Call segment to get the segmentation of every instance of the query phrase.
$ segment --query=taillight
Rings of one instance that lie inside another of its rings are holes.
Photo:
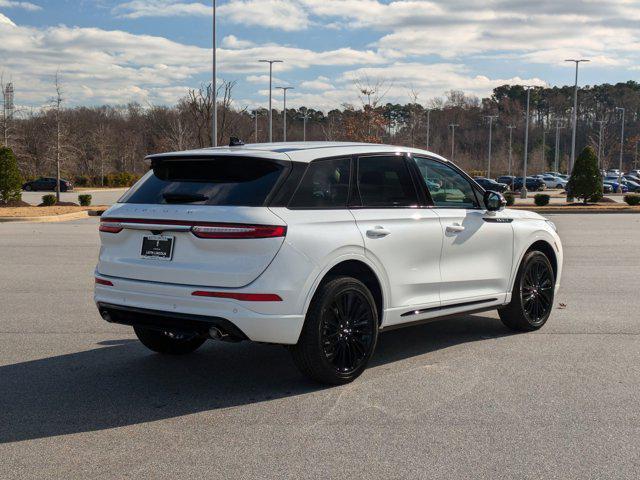
[[[118,224],[109,224],[101,223],[99,227],[99,231],[101,232],[114,233],[118,233],[123,230],[123,227]]]
[[[279,295],[273,294],[249,293],[218,292],[208,291],[193,291],[192,296],[208,297],[232,299],[251,302],[263,302],[282,301],[282,299]]]
[[[96,277],[95,278],[95,284],[97,284],[105,286],[113,286],[113,283],[110,281]]]
[[[256,225],[232,224],[221,224],[217,225],[196,225],[191,228],[192,233],[199,238],[216,239],[238,239],[267,238],[282,237],[286,235],[286,226],[280,226]]]

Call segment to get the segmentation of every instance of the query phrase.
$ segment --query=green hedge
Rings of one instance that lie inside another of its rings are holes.
[[[550,200],[550,195],[546,194],[536,194],[534,197],[534,202],[536,206],[545,206],[549,204]]]
[[[52,206],[56,204],[57,202],[56,195],[52,194],[47,194],[42,197],[42,204],[45,206]]]
[[[628,194],[623,197],[623,198],[626,203],[631,206],[640,205],[640,195],[636,194]]]
[[[83,195],[78,195],[78,199],[81,206],[89,206],[91,205],[92,197],[90,194],[81,194]]]
[[[511,192],[505,192],[504,195],[505,198],[507,203],[506,202],[507,206],[513,206],[515,202],[515,195]]]

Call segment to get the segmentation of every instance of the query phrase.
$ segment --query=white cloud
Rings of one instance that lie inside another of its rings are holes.
[[[201,3],[191,3],[177,2],[170,0],[134,0],[132,1],[120,4],[113,8],[111,12],[120,17],[134,19],[146,17],[163,17],[186,16],[211,16],[212,12],[212,6]]]
[[[17,8],[29,11],[35,11],[42,10],[40,6],[32,3],[23,1],[5,0],[0,0],[0,8]]]
[[[222,40],[222,46],[227,48],[234,49],[238,49],[247,48],[251,47],[255,45],[252,41],[239,39],[234,35],[227,35]]]
[[[227,3],[220,5],[217,10],[220,15],[230,21],[239,24],[253,26],[272,28],[285,31],[294,31],[307,29],[309,25],[309,19],[305,10],[301,8],[297,1],[289,0],[234,0]]]
[[[304,81],[299,84],[302,89],[315,90],[331,90],[335,88],[330,82],[329,78],[322,76],[320,76],[313,80]]]

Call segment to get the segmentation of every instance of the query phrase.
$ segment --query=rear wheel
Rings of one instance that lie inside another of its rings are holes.
[[[551,263],[545,254],[539,251],[529,251],[525,256],[520,266],[512,293],[511,302],[505,307],[498,310],[502,322],[509,328],[520,331],[530,331],[539,329],[545,324],[552,311],[554,298],[555,276]]]
[[[181,355],[191,353],[200,347],[206,339],[194,334],[190,334],[167,331],[163,331],[139,327],[134,327],[134,331],[141,343],[151,350],[162,354]]]
[[[377,343],[378,329],[378,314],[373,296],[363,283],[353,277],[339,277],[322,284],[311,303],[299,341],[291,350],[295,364],[305,376],[321,383],[337,385],[351,382],[364,371]]]
[[[24,190],[27,191],[31,191],[32,189],[31,185],[25,185]]]

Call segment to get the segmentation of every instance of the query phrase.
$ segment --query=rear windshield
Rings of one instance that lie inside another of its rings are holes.
[[[154,161],[151,171],[146,175],[128,192],[120,199],[120,203],[151,204],[189,204],[231,206],[262,206],[286,169],[284,164],[269,160],[253,158],[221,157],[213,159],[171,160]]]

